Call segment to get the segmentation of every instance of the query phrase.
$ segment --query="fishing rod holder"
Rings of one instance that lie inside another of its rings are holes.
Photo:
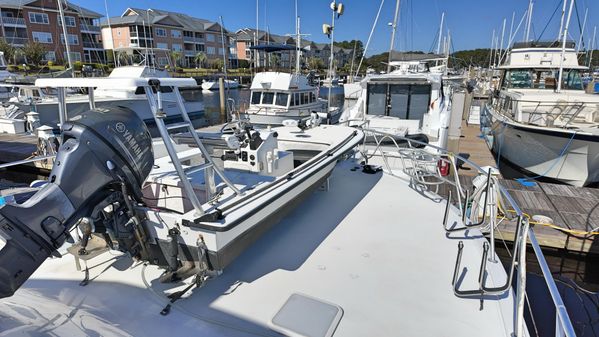
[[[443,223],[444,230],[449,233],[454,232],[463,231],[469,229],[476,228],[480,228],[484,226],[487,213],[487,209],[489,205],[488,199],[490,191],[492,177],[491,174],[491,169],[489,169],[487,175],[484,191],[485,193],[482,215],[481,220],[475,223],[467,223],[466,219],[469,200],[469,193],[470,192],[466,191],[466,196],[464,199],[462,207],[462,215],[463,227],[453,228],[447,228],[447,225],[449,210],[451,203],[452,194],[450,189],[446,204]]]
[[[478,289],[463,290],[459,289],[458,279],[461,274],[460,270],[464,247],[463,241],[459,241],[458,246],[458,251],[454,271],[452,283],[455,295],[459,297],[475,297],[487,295],[499,295],[503,294],[510,289],[516,268],[520,263],[520,254],[523,246],[525,247],[529,224],[528,220],[518,215],[514,243],[511,255],[512,259],[510,264],[508,277],[504,284],[496,287],[486,287],[485,283],[486,267],[488,259],[489,249],[489,243],[484,241],[483,248],[483,252],[480,265],[478,277]]]

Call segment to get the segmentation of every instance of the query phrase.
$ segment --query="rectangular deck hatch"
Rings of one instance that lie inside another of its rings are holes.
[[[273,318],[272,323],[274,329],[289,336],[324,337],[332,336],[343,314],[343,310],[340,306],[322,301],[318,299],[301,294],[292,294]]]

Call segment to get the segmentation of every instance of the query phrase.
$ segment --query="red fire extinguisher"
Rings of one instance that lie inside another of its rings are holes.
[[[449,161],[446,156],[444,156],[437,162],[438,169],[442,177],[443,176],[444,177],[449,175],[450,169],[450,165]]]

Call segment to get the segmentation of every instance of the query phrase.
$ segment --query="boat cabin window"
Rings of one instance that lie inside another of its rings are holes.
[[[285,106],[286,108],[288,102],[289,94],[285,93],[277,93],[276,98],[276,105],[281,106]]]
[[[253,91],[255,92],[252,92],[251,100],[251,104],[260,104],[261,94],[261,92],[257,91]]]
[[[502,84],[502,89],[549,89],[553,90],[557,89],[557,83],[559,76],[559,69],[514,69],[505,71],[504,78]],[[564,69],[562,87],[563,89],[572,90],[583,90],[583,85],[579,70],[575,69]]]
[[[368,93],[367,100],[367,115],[373,115],[390,116],[402,119],[421,120],[428,111],[430,103],[431,91],[431,84],[399,84],[377,83],[369,83],[367,89]]]
[[[39,98],[40,96],[39,91],[36,89],[20,89],[20,91],[19,95],[23,97],[32,97]]]
[[[316,100],[316,96],[314,92],[311,92],[310,95],[310,102],[315,102]]]
[[[262,95],[262,99],[261,104],[267,104],[271,105],[274,104],[274,98],[275,94],[272,92],[263,92]]]
[[[145,90],[144,87],[137,87],[135,91],[135,94],[138,95],[143,95],[145,94]],[[172,91],[172,87],[166,86],[161,86],[161,92],[164,93],[171,93]],[[153,87],[153,93],[156,93],[156,91]]]

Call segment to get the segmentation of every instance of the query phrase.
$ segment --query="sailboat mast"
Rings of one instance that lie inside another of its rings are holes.
[[[571,0],[571,1],[566,22],[562,36],[562,50],[560,60],[559,76],[558,80],[557,93],[561,92],[562,83],[563,77],[563,64],[565,53],[567,37],[568,29],[575,0]]]
[[[443,28],[445,12],[443,12],[441,17],[441,21],[439,29],[438,40],[437,48],[436,50],[436,54],[439,54],[440,52],[441,44],[441,40],[443,32]]]
[[[390,45],[388,59],[387,69],[387,73],[391,72],[391,67],[392,53],[394,46],[396,30],[397,30],[397,25],[398,17],[400,6],[400,0],[397,0],[395,9],[394,18],[392,26],[392,31]]]
[[[566,12],[567,2],[569,0],[562,0],[563,2],[562,13],[561,18],[559,31],[558,36],[558,40],[561,40],[562,36],[564,20]]]
[[[588,6],[585,11],[585,14],[582,27],[581,28],[581,32],[577,46],[576,53],[580,52],[581,47],[583,39],[587,21],[588,13]]]
[[[64,39],[65,46],[69,68],[71,69],[72,75],[74,78],[73,66],[68,38],[67,29],[64,15],[63,0],[58,0],[59,14],[61,22]]]
[[[532,17],[533,7],[534,5],[533,0],[530,0],[529,3],[528,12],[528,16],[526,29],[525,42],[529,42],[531,26],[532,26]]]

